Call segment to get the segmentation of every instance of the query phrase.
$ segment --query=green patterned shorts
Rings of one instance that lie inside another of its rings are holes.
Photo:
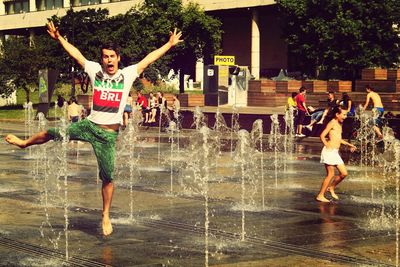
[[[89,142],[92,146],[97,159],[99,170],[99,175],[100,179],[104,182],[110,182],[113,180],[113,176],[115,156],[115,146],[118,132],[108,131],[99,127],[94,123],[88,120],[87,118],[76,123],[71,124],[67,129],[67,133],[70,140],[79,140]],[[60,134],[59,129],[55,128],[51,128],[46,131],[55,140],[61,140],[62,138]]]

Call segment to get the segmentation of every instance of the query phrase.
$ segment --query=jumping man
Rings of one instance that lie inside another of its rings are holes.
[[[129,91],[134,81],[144,70],[147,67],[166,53],[170,49],[182,41],[181,39],[182,33],[177,33],[177,29],[170,33],[169,41],[159,48],[150,53],[138,63],[127,67],[123,69],[119,69],[120,55],[119,48],[112,43],[106,44],[101,47],[101,64],[86,59],[78,49],[63,38],[58,29],[54,25],[51,20],[47,25],[47,30],[50,36],[61,44],[65,50],[72,58],[76,60],[89,76],[93,90],[93,99],[91,112],[89,116],[85,119],[70,125],[67,131],[70,140],[80,140],[89,142],[92,146],[98,162],[99,170],[99,175],[102,180],[102,197],[103,201],[102,220],[102,231],[105,236],[110,235],[113,231],[109,215],[114,188],[113,183],[113,177],[115,154],[115,144],[120,126],[122,122],[124,108],[128,97]],[[54,139],[57,140],[61,138],[60,134],[57,129],[51,128],[46,131],[40,132],[25,140],[20,139],[14,135],[7,135],[5,139],[8,143],[24,148],[33,145],[42,144]]]

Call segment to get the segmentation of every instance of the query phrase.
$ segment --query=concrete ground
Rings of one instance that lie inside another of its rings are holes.
[[[349,177],[337,188],[340,200],[328,204],[316,202],[314,198],[325,175],[324,167],[319,162],[320,142],[295,142],[293,152],[278,147],[265,135],[262,154],[259,150],[245,148],[240,151],[231,151],[230,141],[213,132],[205,142],[204,135],[193,130],[187,130],[176,133],[160,133],[155,129],[142,129],[138,132],[120,132],[115,182],[116,186],[112,207],[113,235],[103,238],[100,227],[101,213],[101,183],[97,179],[96,161],[89,144],[53,142],[23,150],[13,147],[4,141],[5,134],[14,133],[22,137],[30,127],[22,123],[0,122],[0,184],[0,266],[394,266],[398,265],[398,209],[398,174],[387,171],[379,163],[374,167],[360,166],[358,160],[359,154],[343,156],[348,164]],[[284,140],[281,135],[275,142],[281,144]],[[39,126],[31,126],[34,130]]]

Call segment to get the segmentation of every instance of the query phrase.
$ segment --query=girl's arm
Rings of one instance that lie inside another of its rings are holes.
[[[350,151],[353,152],[356,150],[356,146],[350,143],[349,143],[346,141],[342,139],[341,142],[341,144],[346,145],[350,147]]]
[[[329,148],[329,144],[327,140],[326,141],[326,137],[330,131],[333,127],[334,123],[333,121],[330,121],[327,125],[325,129],[322,132],[320,136],[320,138],[325,147]]]

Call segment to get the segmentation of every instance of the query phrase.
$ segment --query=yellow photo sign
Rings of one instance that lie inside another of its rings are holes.
[[[214,65],[226,65],[230,66],[235,65],[235,56],[216,56],[218,55],[214,56]]]

